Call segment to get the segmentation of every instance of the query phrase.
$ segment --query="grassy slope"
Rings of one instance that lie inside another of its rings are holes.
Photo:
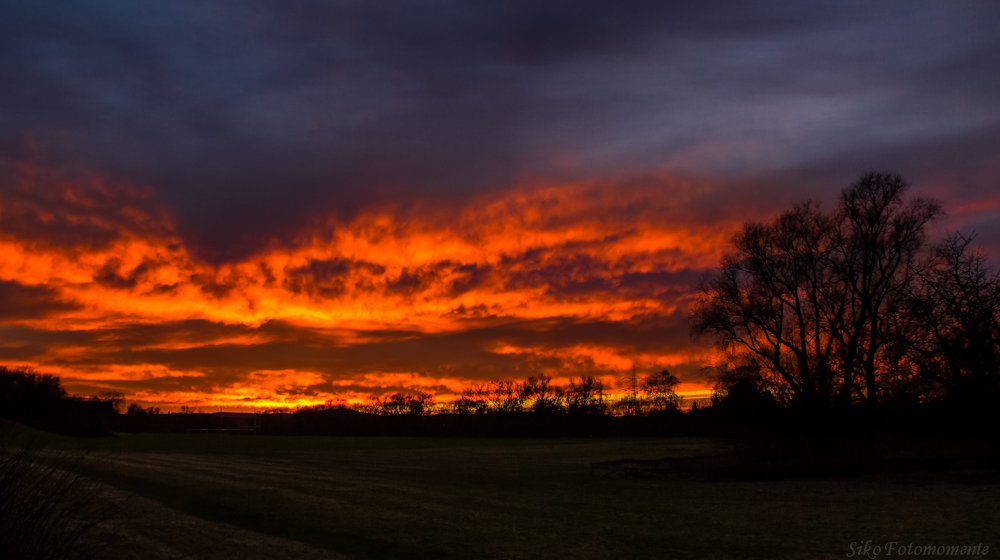
[[[893,540],[926,544],[998,544],[1000,488],[995,485],[957,482],[955,475],[738,483],[710,483],[681,478],[666,480],[621,480],[592,478],[588,469],[590,462],[627,458],[656,458],[714,452],[714,446],[705,440],[538,440],[258,437],[169,436],[139,435],[93,440],[54,439],[49,445],[66,448],[92,447],[90,472],[142,506],[115,524],[113,533],[134,544],[120,550],[125,558],[193,556],[200,558],[260,557],[443,558],[476,557],[513,558],[844,558],[851,542],[872,539],[877,543]]]

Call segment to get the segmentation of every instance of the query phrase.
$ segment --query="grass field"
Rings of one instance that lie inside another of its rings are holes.
[[[716,453],[721,449],[711,441],[692,439],[573,440],[257,437],[136,435],[99,439],[53,438],[48,447],[89,451],[86,472],[106,484],[108,497],[125,505],[115,519],[102,524],[95,538],[115,541],[114,553],[120,558],[580,558],[845,558],[852,543],[871,539],[875,545],[891,541],[924,545],[990,545],[990,555],[1000,554],[1000,486],[961,473],[879,476],[842,479],[753,482],[708,482],[688,477],[646,480],[597,478],[588,471],[591,462],[629,458],[648,459]]]

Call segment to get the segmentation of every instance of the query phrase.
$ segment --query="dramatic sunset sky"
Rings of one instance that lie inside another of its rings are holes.
[[[1000,251],[1000,1],[662,2],[175,0],[6,0],[0,7],[0,364],[58,374],[73,394],[121,390],[132,400],[173,410],[184,404],[209,410],[312,404],[335,398],[357,401],[390,391],[426,390],[446,400],[471,383],[546,373],[565,383],[572,376],[597,375],[614,385],[634,365],[641,374],[668,367],[691,392],[705,388],[708,341],[691,340],[686,317],[698,277],[718,262],[735,227],[746,220],[765,219],[809,197],[832,209],[838,192],[867,170],[899,172],[913,184],[913,193],[939,198],[947,213],[934,230],[971,232],[995,263]]]

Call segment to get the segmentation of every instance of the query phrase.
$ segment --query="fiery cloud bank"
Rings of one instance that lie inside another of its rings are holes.
[[[995,94],[1000,88],[1000,9],[994,1],[878,3],[856,0],[803,5],[746,0],[680,4],[667,2],[470,2],[396,3],[193,2],[11,0],[0,4],[0,363],[58,374],[78,394],[115,390],[156,406],[246,407],[309,404],[335,397],[355,400],[389,391],[420,388],[446,398],[473,382],[546,373],[561,380],[587,373],[616,383],[633,364],[644,373],[667,366],[693,390],[703,386],[706,347],[690,340],[685,315],[699,273],[716,264],[735,225],[770,216],[808,197],[830,206],[837,192],[866,170],[895,171],[914,183],[914,191],[941,199],[950,215],[935,227],[974,233],[993,259],[1000,254],[1000,105]]]
[[[716,263],[735,221],[698,222],[682,216],[681,204],[706,188],[663,175],[628,185],[596,182],[564,185],[524,184],[452,207],[421,200],[404,207],[370,208],[345,223],[319,216],[290,239],[276,239],[244,260],[215,264],[197,259],[176,232],[167,213],[155,207],[150,192],[89,179],[70,182],[52,173],[23,168],[8,171],[0,212],[0,296],[3,300],[1,361],[59,375],[76,392],[122,390],[135,399],[167,406],[254,407],[311,404],[333,398],[359,400],[391,390],[422,389],[446,398],[473,382],[545,373],[558,379],[585,374],[603,376],[613,383],[634,365],[644,371],[665,367],[686,375],[696,389],[705,349],[690,342],[684,317],[699,271]]]

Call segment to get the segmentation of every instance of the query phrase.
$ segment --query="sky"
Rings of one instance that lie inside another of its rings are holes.
[[[996,263],[1000,245],[1000,4],[992,1],[682,2],[406,2],[9,0],[0,5],[0,364],[59,375],[74,394],[123,391],[129,400],[175,410],[182,405],[209,410],[308,405],[336,398],[356,402],[393,391],[429,391],[446,401],[473,384],[499,378],[598,376],[615,388],[633,366],[642,374],[669,368],[690,393],[707,389],[712,341],[691,339],[687,316],[700,276],[719,263],[734,230],[747,220],[765,220],[808,198],[832,210],[839,192],[867,170],[901,173],[912,185],[912,194],[940,199],[947,214],[932,225],[933,236],[962,230]]]

